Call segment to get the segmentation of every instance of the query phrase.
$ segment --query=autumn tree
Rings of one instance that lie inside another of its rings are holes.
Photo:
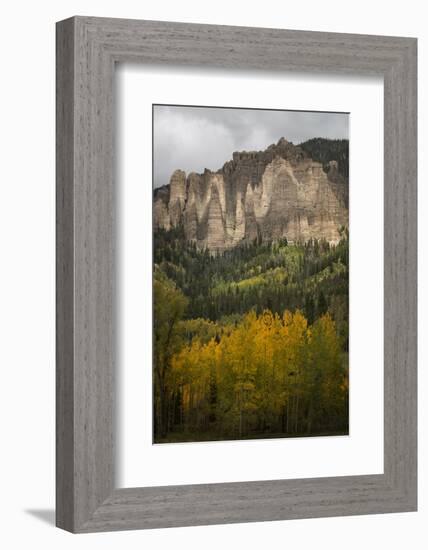
[[[200,339],[196,334],[191,341],[186,341],[172,357],[169,380],[170,386],[169,399],[180,396],[179,416],[175,418],[175,431],[189,433],[206,433],[213,438],[237,438],[250,437],[254,434],[307,434],[347,430],[347,363],[343,357],[340,340],[334,322],[328,313],[310,325],[301,311],[285,311],[282,317],[266,309],[260,316],[250,311],[240,322],[225,330],[214,324],[208,328],[214,335],[207,341],[207,328],[204,324]]]

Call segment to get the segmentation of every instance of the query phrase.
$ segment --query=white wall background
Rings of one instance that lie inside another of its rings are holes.
[[[420,272],[420,282],[428,278],[428,267],[424,239],[428,226],[424,211],[428,208],[427,165],[428,80],[428,33],[423,1],[411,0],[405,2],[355,0],[348,2],[337,0],[290,2],[267,0],[252,4],[248,0],[205,2],[198,0],[147,0],[143,3],[130,0],[70,0],[66,3],[52,0],[32,1],[15,0],[3,5],[0,24],[1,58],[0,145],[1,156],[0,245],[0,356],[1,373],[0,394],[0,460],[1,464],[0,515],[1,520],[0,541],[3,548],[35,547],[44,549],[97,548],[210,548],[242,546],[247,549],[281,547],[348,549],[385,547],[391,550],[405,548],[426,548],[426,524],[428,520],[428,485],[425,465],[428,461],[427,430],[428,405],[424,395],[427,391],[428,375],[423,367],[428,359],[425,334],[428,329],[426,285],[420,286],[420,430],[420,508],[419,513],[174,529],[74,536],[53,528],[54,486],[54,93],[54,22],[74,14],[328,31],[417,36],[419,40],[419,88]]]

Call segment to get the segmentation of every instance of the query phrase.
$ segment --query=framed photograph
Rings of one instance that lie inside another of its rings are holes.
[[[412,511],[417,508],[416,327],[416,39],[129,20],[75,17],[57,23],[57,526],[73,532],[85,532]]]
[[[167,105],[153,105],[154,164],[153,231],[154,270],[153,275],[153,443],[168,443],[285,437],[349,435],[348,408],[348,185],[349,165],[348,114]],[[268,134],[275,140],[260,151],[239,151],[227,155],[228,143],[262,143]],[[222,156],[228,159],[218,170],[187,174],[174,166],[207,166]],[[208,148],[203,136],[219,132],[224,137]],[[288,133],[299,132],[292,141],[277,136],[286,129]]]

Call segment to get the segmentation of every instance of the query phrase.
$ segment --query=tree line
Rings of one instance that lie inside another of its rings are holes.
[[[325,171],[328,172],[328,163],[332,160],[336,160],[338,163],[338,172],[344,177],[346,182],[348,182],[349,176],[349,140],[345,139],[312,138],[298,145],[307,152],[314,161],[322,163]]]

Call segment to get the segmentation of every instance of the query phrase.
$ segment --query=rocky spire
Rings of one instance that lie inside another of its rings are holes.
[[[192,173],[187,176],[182,170],[177,170],[172,174],[169,185],[154,191],[154,226],[168,228],[183,224],[186,237],[201,247],[207,247],[213,251],[221,251],[232,247],[244,241],[251,241],[260,234],[264,240],[274,240],[285,237],[289,242],[323,238],[334,244],[340,239],[339,228],[348,225],[347,194],[347,184],[338,172],[337,162],[331,160],[327,168],[312,160],[304,150],[282,137],[276,144],[272,144],[263,151],[249,151],[233,152],[231,161],[226,162],[216,173],[206,169],[203,174]]]

